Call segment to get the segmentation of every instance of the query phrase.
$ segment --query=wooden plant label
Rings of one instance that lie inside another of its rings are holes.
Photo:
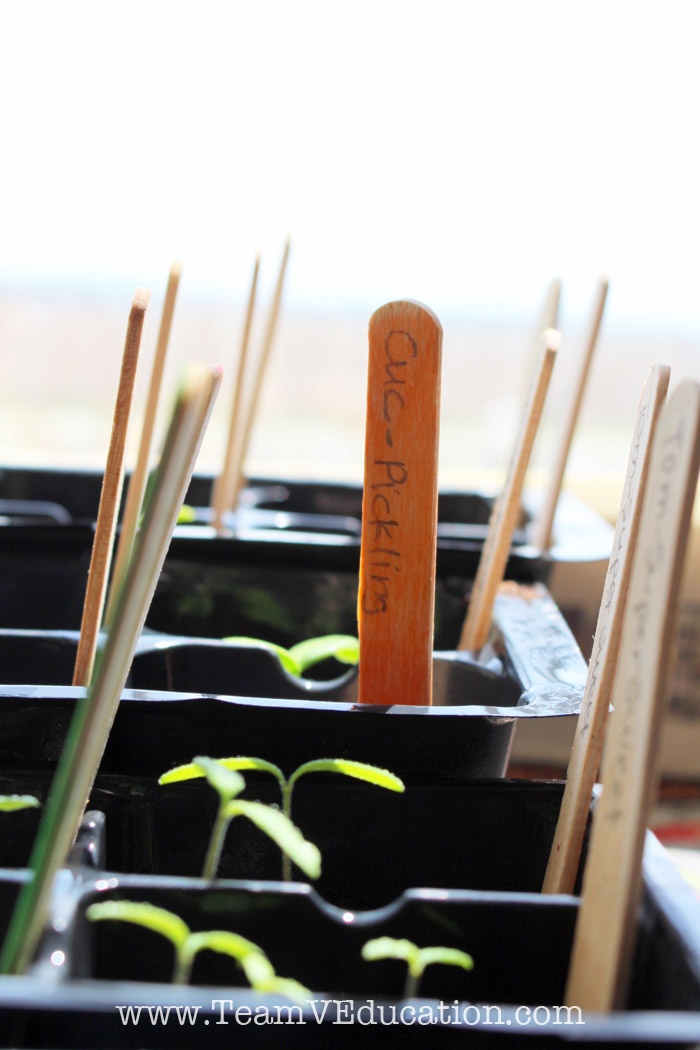
[[[383,306],[372,315],[369,325],[369,360],[363,508],[358,614],[360,648],[359,669],[359,702],[386,705],[430,705],[432,696],[432,658],[437,526],[437,495],[442,329],[437,317],[427,308],[413,301],[396,301]]]
[[[652,446],[657,420],[664,403],[671,371],[665,366],[657,365],[652,368],[643,388],[626,472],[621,503],[607,572],[582,704],[577,726],[558,823],[543,886],[543,893],[573,893],[592,793],[600,762],[611,691],[613,684],[633,557],[635,550]]]
[[[663,411],[657,428],[624,621],[612,699],[613,706],[603,759],[603,792],[595,813],[565,998],[567,1003],[589,1011],[605,1012],[623,1006],[633,945],[641,878],[641,863],[646,824],[657,781],[657,760],[663,703],[667,687],[680,582],[700,461],[700,385],[686,380],[675,391]]]

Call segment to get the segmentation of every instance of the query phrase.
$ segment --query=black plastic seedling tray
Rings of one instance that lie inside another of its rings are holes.
[[[170,875],[121,874],[106,868],[101,838],[109,845],[111,816],[93,822],[93,847],[86,836],[57,883],[50,926],[28,977],[0,979],[0,1045],[10,1047],[188,1048],[205,1046],[295,1047],[299,1046],[556,1047],[571,1045],[606,1047],[693,1046],[700,1040],[700,902],[678,876],[654,837],[647,836],[638,940],[626,1009],[604,1017],[560,1011],[578,901],[576,896],[542,896],[528,882],[544,870],[562,784],[500,781],[472,786],[471,810],[480,812],[481,824],[464,821],[465,856],[481,852],[485,885],[472,868],[475,885],[465,888],[411,886],[384,907],[369,912],[331,906],[306,884],[224,879],[215,883]],[[294,977],[310,987],[314,1001],[296,1009],[288,1000],[247,990],[234,962],[207,951],[197,957],[190,986],[171,986],[172,950],[167,942],[149,931],[117,922],[88,923],[84,911],[93,901],[109,899],[148,901],[178,913],[193,930],[226,929],[246,936],[264,948],[279,974]],[[418,999],[402,1000],[404,967],[397,962],[363,962],[360,949],[367,939],[384,935],[461,948],[472,955],[475,965],[470,973],[437,965],[426,971]],[[0,928],[25,872],[0,871]],[[179,1021],[175,1007],[190,1008],[189,1019]]]
[[[356,703],[356,668],[331,681],[309,681],[289,675],[270,652],[255,647],[226,645],[220,642],[143,634],[103,760],[107,771],[160,772],[197,754],[248,753],[291,767],[319,757],[347,757],[372,762],[409,779],[422,773],[432,780],[503,776],[517,720],[576,714],[580,708],[587,668],[567,626],[543,588],[498,598],[492,656],[482,665],[465,653],[435,653],[433,707],[413,707]],[[0,631],[0,652],[6,680],[16,682],[0,687],[0,761],[28,751],[51,761],[60,752],[71,712],[83,693],[61,682],[69,682],[77,638],[74,632],[30,632]]]

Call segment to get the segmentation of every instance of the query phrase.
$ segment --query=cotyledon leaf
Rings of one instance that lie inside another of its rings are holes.
[[[321,856],[317,847],[305,839],[300,831],[283,812],[258,802],[234,799],[225,806],[225,815],[232,818],[239,815],[246,816],[271,838],[288,857],[310,878],[319,878],[321,871]]]
[[[30,808],[35,808],[40,806],[39,800],[33,796],[27,795],[11,795],[7,796],[0,796],[0,811],[9,812]]]
[[[398,792],[402,792],[406,789],[403,781],[397,776],[389,771],[369,764],[345,759],[319,759],[307,762],[297,768],[290,778],[290,785],[298,780],[300,776],[310,772],[333,772],[338,773],[359,779],[374,785]]]
[[[127,922],[147,928],[167,938],[180,951],[191,933],[184,921],[170,911],[148,903],[125,901],[104,901],[91,904],[86,911],[86,916],[91,921],[114,920]]]
[[[359,659],[359,640],[355,637],[347,635],[328,635],[306,640],[290,647],[289,652],[299,667],[299,674],[323,660],[333,657],[340,662],[352,665],[357,664]]]

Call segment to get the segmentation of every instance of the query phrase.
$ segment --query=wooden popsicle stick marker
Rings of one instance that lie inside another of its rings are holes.
[[[433,626],[437,537],[437,497],[442,327],[430,309],[411,301],[396,301],[379,308],[369,321],[369,357],[361,551],[358,604],[359,656],[359,702],[386,705],[430,705],[432,697]]]
[[[626,471],[621,504],[616,526],[597,624],[586,684],[573,745],[559,818],[543,886],[542,893],[573,893],[594,784],[599,769],[624,616],[654,434],[659,414],[665,401],[670,373],[666,366],[656,365],[651,370],[643,388]]]
[[[215,481],[212,492],[213,527],[219,532],[224,530],[224,516],[228,510],[233,509],[236,499],[236,490],[240,468],[239,451],[242,438],[242,410],[243,384],[253,317],[260,262],[260,255],[255,261],[236,373],[225,457],[222,469]]]
[[[527,399],[503,491],[494,504],[486,540],[482,552],[472,590],[470,602],[458,647],[461,651],[481,649],[488,639],[496,596],[503,579],[514,531],[520,511],[522,490],[560,340],[560,333],[549,328],[542,337],[542,349]]]
[[[108,625],[113,617],[117,594],[123,582],[127,564],[131,556],[145,492],[154,431],[165,363],[182,267],[178,262],[172,264],[168,280],[150,380],[136,464],[129,483],[119,539],[115,556],[112,577],[103,625]]]
[[[606,1012],[624,1005],[635,934],[635,921],[641,882],[641,867],[645,830],[658,779],[658,755],[663,706],[668,687],[679,590],[700,461],[700,384],[686,381],[679,385],[663,409],[656,431],[622,633],[612,699],[613,706],[603,756],[602,795],[595,811],[564,1001],[590,1011]]]
[[[608,280],[603,276],[599,282],[593,305],[589,327],[572,400],[565,419],[563,432],[558,448],[555,462],[543,503],[534,528],[533,544],[541,550],[548,550],[551,544],[553,522],[563,483],[567,463],[596,347],[608,292]]]
[[[53,879],[74,841],[100,762],[133,657],[191,475],[221,379],[221,370],[195,364],[189,368],[174,411],[153,489],[122,588],[117,597],[114,618],[86,700],[77,704],[28,864],[33,876],[20,891],[0,957],[0,973],[19,974],[26,972],[46,922]]]
[[[125,449],[139,352],[145,317],[151,293],[140,288],[134,295],[129,316],[111,435],[99,506],[72,684],[76,686],[88,686],[92,673],[103,611],[123,482]]]

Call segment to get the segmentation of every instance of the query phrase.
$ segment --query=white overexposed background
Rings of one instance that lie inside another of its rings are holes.
[[[367,317],[392,297],[418,298],[435,309],[445,328],[442,468],[449,483],[503,472],[531,360],[532,327],[551,278],[561,278],[563,345],[534,463],[544,475],[575,371],[598,275],[611,277],[609,303],[570,470],[586,492],[620,483],[636,405],[646,370],[657,359],[672,364],[675,378],[697,373],[698,316],[698,5],[693,2],[522,0],[339,3],[296,0],[95,3],[0,2],[0,85],[3,100],[0,217],[0,436],[3,460],[100,461],[105,452],[128,306],[135,286],[154,289],[136,406],[141,405],[169,264],[179,258],[184,266],[167,376],[172,385],[184,359],[197,356],[233,370],[253,258],[262,251],[261,292],[254,336],[259,339],[284,240],[291,234],[292,251],[281,320],[251,452],[252,466],[328,476],[361,476]],[[202,455],[214,469],[227,426],[221,407]]]

